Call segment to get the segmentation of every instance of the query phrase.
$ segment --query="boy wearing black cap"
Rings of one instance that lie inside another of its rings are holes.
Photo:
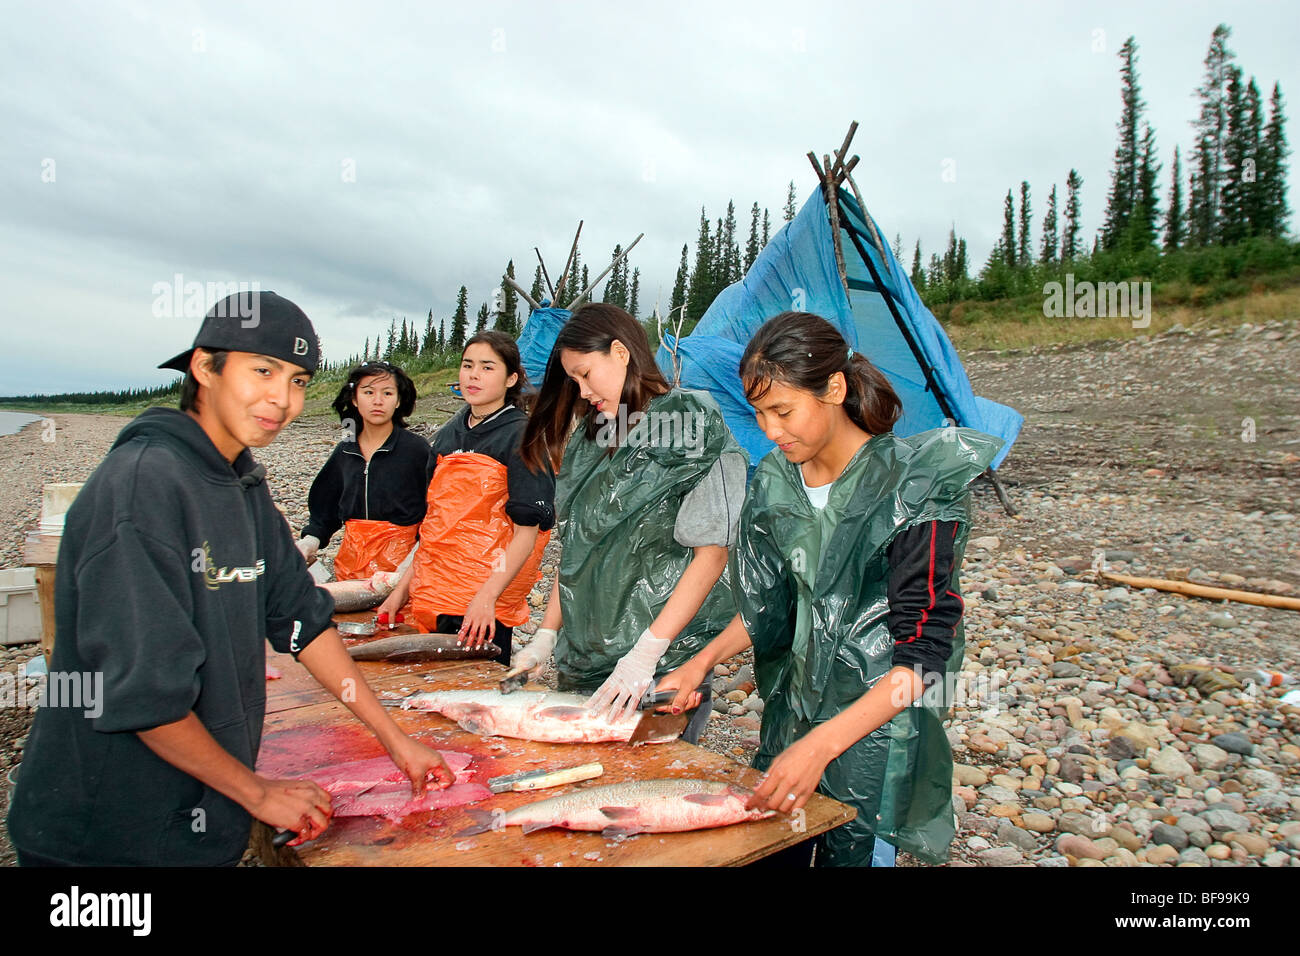
[[[84,678],[88,689],[71,708],[51,698],[38,710],[25,752],[8,824],[21,865],[230,865],[240,860],[252,816],[311,840],[327,827],[330,797],[311,780],[268,780],[253,773],[265,711],[265,642],[296,657],[373,731],[420,794],[431,772],[440,788],[455,780],[437,753],[403,734],[369,689],[332,626],[333,598],[316,587],[264,482],[265,471],[247,449],[266,446],[301,412],[306,385],[318,364],[318,343],[310,322],[298,306],[270,292],[244,293],[224,299],[207,314],[192,348],[160,366],[186,371],[180,410],[150,409],[125,427],[66,515],[56,587],[57,632],[50,681]]]

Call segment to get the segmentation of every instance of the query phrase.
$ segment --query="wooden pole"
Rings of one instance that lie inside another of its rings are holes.
[[[567,259],[559,281],[556,286],[557,290],[564,288],[568,275],[569,270],[573,262],[583,224],[583,220],[580,220],[571,249],[570,253]]]
[[[1097,576],[1104,581],[1110,581],[1136,588],[1148,588],[1216,600],[1224,600],[1261,606],[1294,610],[1300,610],[1300,599],[1268,594],[1194,584],[1189,582],[1164,579],[1135,577],[1101,570]]]
[[[543,276],[550,294],[551,300],[554,304],[556,297],[555,287],[552,284],[539,249],[535,246],[535,250]]]
[[[843,178],[839,175],[844,168],[844,158],[847,154],[849,146],[855,134],[858,127],[858,123],[855,119],[851,124],[844,140],[840,148],[836,153],[836,160],[833,172],[838,178]]]
[[[823,163],[826,170],[826,174],[823,180],[823,192],[830,220],[834,251],[839,275],[847,301],[849,300],[846,267],[843,253],[838,212],[838,191],[830,171],[831,165],[829,156],[824,154]]]
[[[533,311],[541,308],[540,304],[533,300],[529,293],[514,279],[507,275],[503,275],[504,282],[511,286],[528,304]]]
[[[618,257],[614,258],[604,271],[565,308],[571,310],[587,296],[613,268],[629,254],[632,249],[645,234],[641,233],[636,238]]]

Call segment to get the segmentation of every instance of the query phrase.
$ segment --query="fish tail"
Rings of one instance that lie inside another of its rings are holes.
[[[486,811],[468,808],[464,811],[474,824],[455,833],[453,837],[473,836],[493,830],[495,818],[493,814]]]

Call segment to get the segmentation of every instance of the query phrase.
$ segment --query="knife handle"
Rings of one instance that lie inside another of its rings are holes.
[[[603,765],[596,762],[565,769],[519,781],[512,785],[512,791],[528,791],[548,788],[595,778],[603,774]]]
[[[643,697],[638,710],[649,710],[670,702],[676,697],[678,691],[673,689],[662,691],[649,692]],[[702,695],[709,689],[709,681],[707,680],[694,690]]]

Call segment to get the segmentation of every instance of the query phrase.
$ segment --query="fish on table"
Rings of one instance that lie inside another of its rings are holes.
[[[465,730],[483,736],[500,736],[555,743],[627,742],[641,720],[638,714],[612,722],[587,710],[585,696],[558,692],[520,691],[506,695],[492,690],[430,691],[413,694],[403,700],[402,708],[439,713],[455,721]],[[647,741],[656,743],[676,738],[666,737]]]
[[[334,600],[336,613],[347,613],[366,610],[376,607],[384,601],[392,591],[401,574],[394,572],[378,572],[367,579],[325,582],[317,585],[330,593]]]
[[[415,663],[446,660],[475,659],[488,659],[498,657],[501,652],[499,646],[491,642],[476,648],[465,646],[457,635],[430,633],[397,635],[370,641],[348,647],[348,654],[356,661],[383,661],[391,663]]]
[[[775,815],[773,810],[745,809],[752,790],[727,781],[675,778],[661,778],[625,782],[574,790],[567,794],[527,804],[507,812],[475,810],[465,811],[477,823],[455,835],[466,836],[511,826],[521,826],[525,834],[551,827],[585,831],[600,831],[607,836],[688,831],[726,826],[737,823],[760,820]]]

